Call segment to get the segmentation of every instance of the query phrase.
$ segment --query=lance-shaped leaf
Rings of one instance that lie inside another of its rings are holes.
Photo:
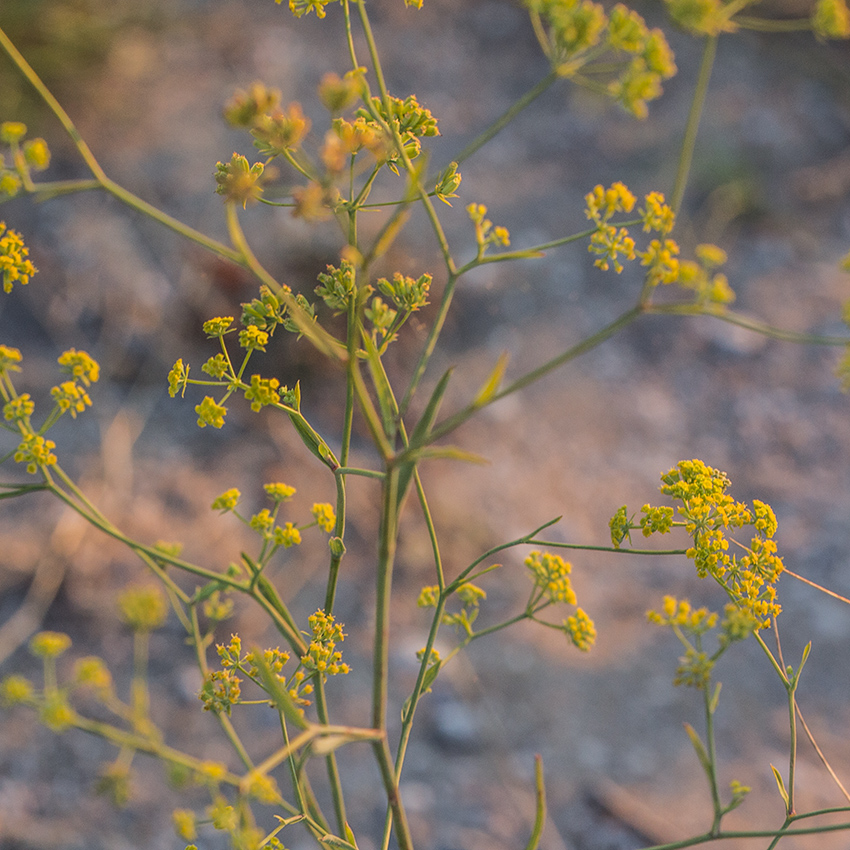
[[[785,786],[784,781],[778,769],[771,763],[771,768],[778,787],[779,792],[785,804],[786,810],[789,808],[789,796]]]
[[[704,745],[695,729],[688,723],[684,723],[684,727],[701,764],[710,782],[712,777],[712,770],[710,757]]]
[[[420,696],[430,692],[431,686],[435,680],[440,671],[443,661],[435,661],[428,666],[423,677],[422,686]],[[402,722],[407,720],[412,704],[412,697],[408,697],[405,701],[403,705],[401,714]]]
[[[438,413],[444,395],[454,368],[450,368],[441,377],[433,391],[426,406],[409,439],[409,446],[418,446],[425,442]],[[405,497],[415,469],[415,461],[401,463],[399,471],[397,505],[401,505]]]
[[[322,845],[333,850],[358,850],[357,845],[332,834],[327,834],[318,838]]]
[[[331,450],[325,442],[300,413],[289,412],[290,420],[304,443],[312,453],[333,471],[339,467],[339,463]]]
[[[492,371],[486,381],[479,390],[472,403],[473,407],[481,407],[488,403],[498,391],[500,386],[508,363],[509,357],[508,352],[503,352],[499,357]]]
[[[254,652],[255,662],[263,687],[277,710],[281,712],[288,720],[300,729],[306,730],[311,726],[300,709],[296,705],[277,675],[270,667],[262,652]]]
[[[363,338],[367,363],[373,382],[376,391],[384,432],[391,443],[395,440],[397,429],[396,416],[398,408],[379,355],[371,336],[364,333]]]

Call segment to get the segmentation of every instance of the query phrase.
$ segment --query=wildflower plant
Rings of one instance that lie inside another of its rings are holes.
[[[293,486],[277,481],[262,484],[263,508],[232,486],[212,500],[210,510],[245,527],[254,546],[235,562],[201,564],[182,558],[179,545],[133,540],[99,510],[64,469],[50,431],[65,414],[77,420],[96,402],[100,366],[85,350],[64,351],[47,409],[27,391],[22,352],[0,343],[0,389],[6,445],[1,460],[15,469],[3,499],[45,490],[137,556],[152,584],[133,584],[116,600],[121,619],[134,636],[130,696],[122,700],[105,660],[79,656],[66,668],[56,661],[74,650],[69,636],[43,630],[29,644],[42,669],[39,683],[14,673],[0,680],[2,705],[29,707],[52,732],[83,730],[114,744],[119,756],[102,770],[100,785],[120,804],[131,798],[132,761],[138,753],[159,758],[172,778],[206,790],[208,805],[173,809],[173,826],[180,843],[200,841],[209,830],[225,833],[238,850],[281,848],[301,829],[319,846],[355,850],[359,843],[346,809],[346,790],[363,777],[344,777],[335,754],[340,747],[369,747],[377,767],[384,804],[383,828],[365,844],[411,850],[415,841],[400,785],[418,708],[447,665],[469,644],[519,623],[556,632],[563,645],[587,653],[597,640],[597,626],[579,602],[572,565],[558,551],[596,549],[636,559],[660,550],[636,548],[632,538],[679,535],[682,545],[666,551],[716,587],[716,611],[668,593],[648,615],[650,622],[672,631],[683,648],[672,681],[701,694],[704,732],[686,729],[709,784],[712,817],[704,832],[665,846],[673,849],[732,837],[768,837],[772,849],[786,835],[837,827],[808,826],[821,812],[800,813],[796,806],[797,689],[810,646],[796,668],[785,664],[778,640],[779,578],[792,573],[778,554],[776,515],[764,501],[736,502],[728,476],[699,460],[681,461],[662,476],[661,494],[674,503],[619,509],[609,523],[610,545],[564,543],[542,535],[556,520],[492,547],[463,567],[441,545],[420,468],[435,457],[475,463],[482,458],[445,440],[483,409],[541,379],[646,315],[710,316],[771,337],[850,348],[850,337],[794,334],[736,313],[722,247],[674,236],[718,38],[739,29],[811,29],[821,38],[850,37],[850,20],[844,0],[817,0],[811,18],[779,22],[747,15],[752,2],[666,0],[671,18],[703,43],[703,59],[674,185],[637,195],[621,181],[588,186],[583,206],[589,227],[540,244],[518,245],[487,207],[464,193],[461,166],[553,85],[580,85],[596,91],[640,121],[677,69],[666,35],[622,2],[607,8],[590,0],[523,0],[549,69],[543,78],[448,164],[433,170],[429,145],[440,133],[440,119],[413,93],[391,94],[364,0],[289,0],[295,18],[310,14],[345,33],[350,68],[324,76],[316,98],[327,114],[320,129],[298,102],[284,104],[272,81],[250,83],[225,104],[224,117],[257,151],[251,157],[235,153],[210,166],[210,189],[221,196],[229,241],[217,241],[157,209],[110,180],[66,113],[1,29],[0,46],[66,129],[91,177],[77,180],[41,180],[50,163],[49,145],[13,119],[0,124],[0,202],[22,194],[39,199],[100,189],[220,258],[249,272],[258,289],[235,316],[210,316],[197,331],[219,348],[199,366],[179,357],[162,381],[175,403],[193,404],[199,428],[224,429],[234,407],[285,418],[308,451],[333,500],[304,505]],[[629,264],[642,274],[631,308],[589,336],[508,381],[506,356],[498,359],[477,392],[444,416],[441,411],[453,371],[435,375],[430,393],[423,390],[459,281],[471,271],[498,262],[532,260],[575,242],[590,253],[599,272],[620,274]],[[714,717],[719,701],[718,661],[747,639],[758,644],[789,697],[789,757],[786,772],[772,767],[784,808],[783,820],[768,832],[728,832],[722,820],[744,802],[749,789],[737,779],[720,788]],[[347,483],[361,477],[379,493],[380,523],[374,546],[374,596],[370,706],[358,726],[336,723],[335,681],[351,672],[344,626],[337,617],[338,579],[346,557]],[[148,675],[149,638],[170,619],[184,631],[201,675],[198,707],[214,717],[233,755],[226,763],[185,752],[168,742],[151,715]],[[241,224],[248,204],[285,207],[296,217],[339,227],[339,260],[315,271],[315,283],[296,292],[260,263]],[[391,610],[410,602],[393,587],[401,514],[415,505],[423,516],[432,554],[432,577],[415,599],[426,639],[416,658],[416,679],[400,707],[390,704]],[[288,333],[345,377],[338,434],[325,437],[302,404],[300,382],[285,386],[264,357]],[[273,568],[309,539],[320,543],[326,568],[323,596],[300,623]],[[407,224],[413,206],[420,208],[442,259],[441,268],[378,273],[375,268]],[[0,267],[5,293],[11,297],[36,274],[24,236],[0,223]],[[247,646],[238,633],[222,640],[221,629],[242,599],[277,632],[274,646]],[[272,750],[258,755],[233,718],[273,710],[281,733]],[[487,592],[512,568],[524,575],[528,595],[503,617],[490,607]],[[418,358],[400,375],[385,356],[416,320],[426,328]],[[527,848],[537,848],[546,819],[544,775],[538,759]],[[372,465],[359,467],[351,459],[356,415],[375,450]],[[469,222],[451,241],[441,216],[458,197]],[[365,237],[358,224],[366,212],[382,215],[376,232]],[[850,804],[832,809],[850,831]],[[318,761],[328,793],[313,791]],[[850,369],[846,357],[838,371],[846,389]],[[459,263],[455,238],[471,260]],[[422,0],[404,0],[413,16]]]

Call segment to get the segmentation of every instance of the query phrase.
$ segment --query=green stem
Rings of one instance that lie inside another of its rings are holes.
[[[788,19],[770,19],[747,16],[737,16],[734,20],[735,24],[743,29],[763,32],[784,33],[812,30],[812,23],[810,18]]]
[[[386,734],[389,667],[389,619],[393,568],[397,542],[398,500],[397,496],[399,473],[397,466],[389,466],[383,485],[383,494],[377,576],[373,667],[372,710],[372,726]],[[388,818],[391,814],[400,850],[413,850],[405,813],[398,791],[398,781],[385,734],[381,740],[374,743],[373,747],[380,770],[388,801]]]
[[[500,391],[493,394],[483,403],[469,405],[444,421],[433,429],[427,442],[431,443],[454,430],[466,421],[479,410],[536,382],[554,370],[596,347],[637,319],[645,310],[640,306],[636,306],[622,314],[612,322],[586,339],[516,380]]]
[[[94,190],[102,188],[101,183],[97,180],[80,179],[78,180],[70,180],[43,182],[34,184],[30,194],[35,194],[38,201],[51,199],[61,195]]]
[[[453,298],[459,274],[450,274],[442,294],[437,314],[431,326],[425,343],[407,389],[399,407],[400,415],[404,416],[430,361],[445,323]]]
[[[459,164],[471,156],[491,140],[535,100],[551,87],[558,78],[556,70],[551,71],[520,98],[474,140],[461,151],[453,160]]]
[[[241,264],[247,268],[285,304],[290,316],[297,325],[300,332],[320,351],[332,360],[341,361],[346,360],[344,350],[340,342],[315,322],[298,303],[287,287],[283,287],[261,264],[254,254],[249,244],[239,221],[236,203],[230,202],[225,205],[227,226],[232,241],[237,249]]]
[[[142,728],[149,718],[149,710],[150,706],[147,679],[149,632],[138,631],[134,632],[134,657],[133,674],[131,686],[133,716],[135,728]]]
[[[452,273],[455,267],[444,231],[428,194],[402,143],[396,121],[391,121],[386,127],[392,134],[398,155],[417,192],[436,237],[448,271]],[[357,0],[358,11],[381,95],[385,113],[391,115],[389,95],[369,18],[365,6],[364,0]]]
[[[190,240],[231,261],[243,265],[238,254],[226,246],[161,211],[117,184],[107,176],[67,113],[2,29],[0,29],[0,47],[4,50],[21,73],[34,88],[62,125],[72,141],[97,182],[102,188],[127,205],[148,216]],[[81,182],[79,188],[84,190],[94,188],[89,184]],[[67,188],[62,191],[71,191]]]
[[[353,475],[376,479],[383,479],[386,473],[375,470],[365,469],[353,467],[340,466],[334,471],[336,475]]]
[[[253,763],[228,716],[221,712],[217,712],[216,717],[225,735],[245,768],[249,770],[253,769]],[[197,609],[194,605],[191,609],[191,626],[190,631],[192,643],[194,647],[196,659],[200,671],[205,680],[210,673],[205,654],[205,643],[201,635],[197,613]]]
[[[326,613],[331,614],[333,609],[339,570],[344,553],[344,549],[338,553],[332,552],[329,567],[329,571],[324,609]],[[346,504],[344,475],[337,474],[338,468],[335,472],[335,477],[337,488],[336,513],[336,520],[333,535],[340,540],[344,539],[345,527],[345,518]]]
[[[335,753],[331,752],[324,758],[333,801],[334,809],[340,835],[344,835],[347,821],[342,785]],[[329,726],[329,715],[324,685],[320,677],[317,677],[315,693],[317,715],[321,724],[325,726]]]
[[[389,467],[383,486],[383,499],[379,543],[376,598],[376,614],[374,644],[372,705],[372,726],[377,729],[386,730],[386,718],[388,687],[389,619],[391,588],[397,537],[397,492],[399,472],[397,467]]]
[[[670,304],[658,305],[649,304],[643,309],[647,315],[709,316],[736,326],[747,329],[771,339],[805,345],[819,345],[839,347],[847,346],[850,338],[842,336],[824,335],[793,331],[772,326],[760,321],[726,309],[716,310],[704,305],[696,304]]]
[[[670,549],[666,550],[656,549],[640,549],[593,545],[564,543],[560,542],[531,539],[526,542],[531,545],[542,546],[550,548],[558,548],[574,550],[595,551],[617,554],[652,555],[686,555],[687,549]]]
[[[387,795],[389,807],[387,817],[394,823],[397,842],[400,850],[414,850],[406,815],[399,793],[398,782],[395,775],[392,758],[386,738],[383,737],[373,743],[373,747]],[[386,844],[381,849],[386,850]]]
[[[787,789],[788,799],[787,814],[789,818],[795,816],[795,779],[796,771],[797,737],[795,686],[788,686],[788,698],[790,733],[789,744],[789,764]]]
[[[675,212],[679,212],[690,172],[701,115],[704,107],[717,47],[718,36],[708,36],[706,40],[701,64],[684,134],[674,186],[670,201],[670,205]]]
[[[713,696],[709,688],[710,679],[702,689],[706,724],[706,731],[707,749],[709,761],[707,769],[714,813],[711,832],[715,834],[719,832],[723,813],[718,784],[717,770],[716,738],[713,718],[714,714],[714,707],[712,703]]]

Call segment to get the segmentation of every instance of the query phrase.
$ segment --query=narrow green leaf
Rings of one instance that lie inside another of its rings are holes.
[[[811,651],[812,645],[811,641],[805,645],[801,658],[801,662],[796,672],[793,677],[792,683],[794,687],[796,687],[803,669],[807,661]]]
[[[443,662],[439,661],[432,664],[427,668],[423,678],[423,682],[420,697],[425,694],[431,692],[431,687],[439,672]],[[412,697],[408,697],[403,704],[401,715],[402,723],[407,719],[411,706],[411,701]]]
[[[334,850],[358,850],[357,845],[352,843],[332,834],[327,834],[318,838],[318,840],[326,847],[331,848]]]
[[[454,368],[450,368],[443,375],[436,385],[422,414],[409,438],[409,446],[420,446],[426,439],[435,420]],[[400,465],[399,470],[397,505],[401,505],[405,497],[415,469],[415,460]]]
[[[190,601],[190,604],[197,604],[207,600],[210,597],[217,591],[222,590],[226,588],[219,581],[211,581],[202,587],[198,588]]]
[[[722,683],[718,682],[709,703],[709,711],[712,715],[715,713],[719,700]]]
[[[372,339],[369,335],[364,333],[363,338],[367,364],[376,390],[378,403],[381,415],[384,432],[390,442],[394,441],[397,429],[396,417],[397,406],[378,352]]]
[[[486,381],[479,390],[472,403],[474,407],[480,407],[488,403],[497,392],[501,384],[508,363],[509,357],[508,352],[503,352],[499,357],[492,371]]]
[[[778,769],[771,763],[771,768],[778,787],[779,792],[784,802],[787,810],[789,803],[789,797],[782,777]]]
[[[289,413],[290,420],[304,443],[312,453],[333,471],[339,467],[339,463],[325,442],[300,413]]]
[[[489,459],[483,456],[452,446],[427,446],[412,453],[413,457],[420,459],[431,459],[438,458],[458,460],[481,465],[485,465],[490,463]]]
[[[357,845],[353,831],[350,826],[347,820],[344,824],[344,828],[346,839],[351,845],[357,848]]]
[[[439,661],[438,662],[432,663],[426,670],[423,680],[423,684],[422,693],[429,693],[431,689],[431,686],[439,674],[443,662]]]
[[[429,434],[438,413],[450,379],[454,370],[453,366],[445,372],[436,385],[420,418],[410,436],[410,444],[414,446],[419,445]]]
[[[707,776],[711,779],[711,761],[708,753],[698,734],[690,724],[684,723],[685,730],[689,738],[701,764]]]
[[[264,689],[277,709],[291,722],[300,729],[308,729],[311,725],[304,716],[302,711],[297,707],[287,691],[266,661],[262,652],[255,652],[255,661]]]

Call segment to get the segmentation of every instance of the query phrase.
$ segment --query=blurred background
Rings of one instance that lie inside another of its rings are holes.
[[[633,510],[656,499],[660,473],[693,456],[729,473],[735,499],[767,501],[778,514],[780,552],[791,569],[850,595],[850,404],[833,373],[840,352],[773,342],[717,321],[650,317],[521,395],[501,401],[458,432],[455,442],[490,459],[483,468],[436,462],[423,471],[450,575],[490,548],[562,515],[550,539],[607,545],[609,519],[624,502]],[[599,643],[585,656],[548,630],[519,627],[476,645],[448,668],[422,706],[402,786],[419,846],[444,850],[524,847],[533,819],[533,754],[543,755],[550,801],[545,850],[626,850],[700,833],[711,823],[709,791],[681,723],[702,727],[699,694],[671,686],[680,646],[671,635],[645,623],[645,612],[667,592],[718,608],[723,600],[683,560],[575,553],[573,577],[580,603],[596,621]],[[332,485],[285,422],[232,402],[224,430],[197,429],[192,389],[184,400],[168,398],[166,374],[178,356],[198,367],[214,350],[199,329],[204,319],[236,312],[257,293],[252,280],[99,192],[34,204],[24,197],[3,205],[0,218],[25,236],[40,275],[1,302],[3,340],[25,354],[18,387],[46,405],[61,350],[88,350],[103,366],[92,410],[55,430],[60,460],[100,508],[133,538],[183,542],[186,557],[218,570],[253,544],[234,519],[210,512],[212,499],[230,486],[242,490],[247,505],[262,507],[261,483],[281,479],[299,488],[292,512],[335,498]],[[327,123],[314,94],[323,73],[348,68],[337,8],[298,20],[268,0],[3,0],[0,23],[68,111],[110,177],[189,225],[226,241],[221,198],[214,193],[214,163],[252,150],[249,136],[226,128],[220,110],[236,89],[260,79],[303,105],[319,138]],[[850,51],[805,35],[740,35],[722,38],[677,238],[687,254],[696,242],[714,241],[729,252],[728,274],[740,311],[782,328],[839,335],[849,279],[837,266],[850,247]],[[462,168],[461,198],[441,212],[457,259],[473,255],[466,203],[483,202],[519,249],[585,228],[582,197],[596,185],[622,180],[638,195],[671,188],[701,47],[691,37],[671,31],[679,72],[641,123],[575,87],[557,85]],[[394,0],[374,0],[369,8],[392,94],[416,94],[441,123],[431,167],[442,166],[548,71],[524,11],[512,0],[427,0],[419,13]],[[75,640],[71,656],[100,653],[126,687],[133,643],[114,612],[119,590],[144,577],[141,564],[53,502],[34,496],[2,503],[0,524],[0,671],[37,675],[25,641],[39,627],[69,632]],[[457,366],[444,411],[466,402],[506,350],[510,376],[521,374],[598,329],[635,302],[640,275],[598,272],[582,244],[551,251],[542,259],[486,267],[462,280],[444,342],[424,390],[452,363]],[[92,792],[115,751],[80,734],[52,735],[24,709],[0,714],[0,849],[149,850],[182,846],[170,827],[175,798],[156,763],[136,757],[131,805],[119,810]],[[787,763],[787,716],[783,690],[756,645],[731,650],[716,671],[724,686],[717,720],[722,786],[737,778],[755,790],[728,822],[747,830],[779,825],[783,811],[768,764]],[[799,698],[806,719],[845,783],[850,779],[850,610],[786,576],[780,584],[784,657],[795,665],[807,640],[814,642]],[[365,479],[349,482],[350,520],[338,608],[354,673],[331,686],[346,721],[367,723],[377,488]],[[152,639],[153,714],[171,743],[201,757],[230,760],[230,752],[196,698],[201,683],[177,621]],[[242,217],[256,253],[276,278],[309,295],[326,263],[338,262],[341,240],[333,224],[307,225],[284,209],[252,208]],[[398,707],[411,686],[428,619],[414,604],[419,588],[434,581],[421,515],[410,509],[400,539],[392,663]],[[302,387],[304,413],[335,445],[340,382],[306,346],[277,337],[261,371]],[[62,130],[3,56],[0,60],[0,120],[21,120],[52,146],[52,179],[88,176]],[[323,602],[324,543],[308,540],[274,575],[302,619]],[[348,807],[363,850],[376,846],[383,815],[367,748],[348,747],[340,757],[356,777]],[[445,281],[431,231],[416,216],[377,273],[434,274],[437,291]],[[529,590],[519,549],[487,581],[482,622],[496,622],[518,611]],[[800,743],[800,809],[842,805],[843,799],[806,741]],[[398,376],[414,363],[429,323],[427,312],[396,345],[389,364]],[[277,644],[251,609],[240,610],[219,636]],[[257,711],[241,718],[259,750],[276,735],[270,720]],[[789,848],[846,848],[847,834],[782,841]],[[651,24],[665,23],[659,3],[636,5]],[[353,462],[372,464],[366,435],[359,435]],[[766,9],[779,16],[805,14],[805,7],[775,4]],[[179,805],[204,805],[190,794]],[[220,846],[204,834],[199,847]]]

